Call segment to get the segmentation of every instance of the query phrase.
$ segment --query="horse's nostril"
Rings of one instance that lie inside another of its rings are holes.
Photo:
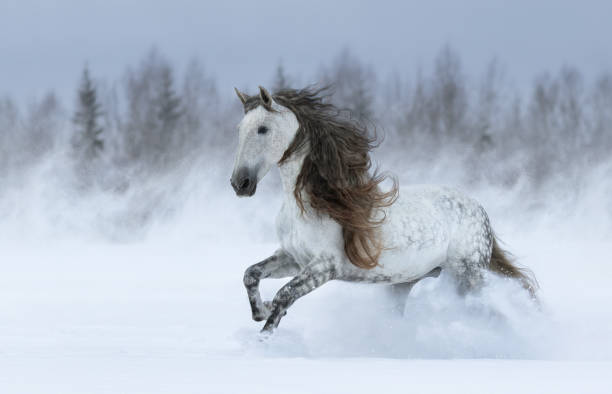
[[[243,190],[249,187],[250,183],[250,180],[248,178],[244,178],[240,185],[240,189]]]

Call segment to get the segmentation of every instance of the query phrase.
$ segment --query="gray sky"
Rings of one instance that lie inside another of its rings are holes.
[[[119,79],[127,65],[134,65],[154,44],[180,68],[195,54],[217,76],[221,92],[231,94],[233,85],[253,89],[258,85],[269,81],[278,61],[282,60],[288,72],[310,80],[321,64],[345,47],[350,47],[356,55],[383,73],[395,70],[412,75],[417,67],[428,68],[440,47],[449,42],[461,55],[465,69],[470,73],[478,73],[494,55],[503,63],[511,79],[519,86],[527,84],[541,70],[556,70],[564,64],[575,65],[589,76],[612,67],[612,1],[515,0],[397,1],[267,1],[111,0],[97,1],[75,0],[0,0],[0,95],[9,94],[23,101],[52,88],[65,100],[72,99],[82,66],[87,60],[95,76],[108,80]]]

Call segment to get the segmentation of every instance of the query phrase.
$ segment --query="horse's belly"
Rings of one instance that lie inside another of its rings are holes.
[[[403,283],[413,281],[423,277],[436,267],[442,266],[446,258],[446,249],[441,245],[438,247],[434,247],[418,249],[387,250],[382,253],[377,266],[371,269],[362,269],[349,264],[343,267],[343,279],[349,281],[398,283]]]
[[[407,282],[421,278],[435,268],[443,265],[446,259],[446,248],[442,245],[422,249],[409,249],[395,252],[391,251],[382,254],[379,264],[380,270],[391,278],[390,282],[397,283]]]

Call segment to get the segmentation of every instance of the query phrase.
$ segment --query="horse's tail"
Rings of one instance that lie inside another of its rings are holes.
[[[489,266],[489,270],[503,276],[509,277],[518,280],[521,284],[530,294],[532,298],[537,300],[536,292],[539,287],[538,283],[532,271],[527,268],[517,266],[511,259],[511,255],[499,247],[496,237],[494,235],[493,240],[493,245],[491,258]]]

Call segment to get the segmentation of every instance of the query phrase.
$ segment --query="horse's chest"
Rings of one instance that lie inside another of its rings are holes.
[[[305,266],[315,257],[324,254],[329,254],[331,251],[342,250],[342,238],[341,229],[339,225],[331,219],[308,213],[302,213],[296,203],[285,202],[282,207],[277,217],[277,234],[283,249],[295,258],[298,264]]]

